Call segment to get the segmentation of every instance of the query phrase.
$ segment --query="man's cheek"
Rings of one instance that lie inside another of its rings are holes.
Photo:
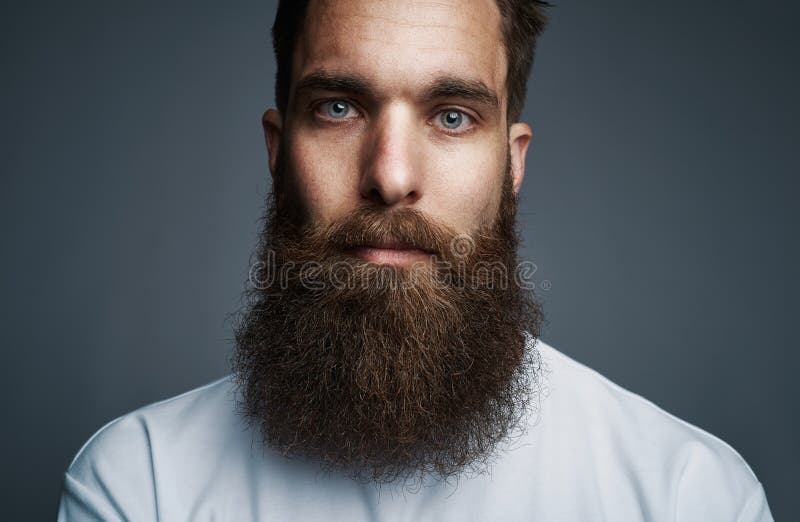
[[[487,221],[491,221],[497,209],[500,197],[502,182],[502,168],[487,159],[476,158],[471,161],[453,163],[446,169],[436,175],[428,195],[433,201],[429,202],[442,212],[447,214],[455,227],[460,230],[470,230]]]
[[[318,222],[329,222],[338,215],[342,214],[345,207],[354,205],[358,199],[358,175],[357,162],[352,150],[343,150],[312,142],[296,148],[292,151],[293,173],[298,201],[303,207],[308,218]]]

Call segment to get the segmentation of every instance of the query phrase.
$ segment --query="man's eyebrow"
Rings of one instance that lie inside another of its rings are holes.
[[[496,94],[481,80],[467,79],[456,76],[444,75],[436,78],[425,88],[424,99],[451,98],[459,98],[477,102],[495,109],[499,109],[499,100]],[[361,75],[346,73],[338,73],[327,71],[315,71],[300,79],[295,87],[295,93],[299,96],[306,92],[321,91],[327,91],[342,92],[365,96],[374,93],[374,85]]]
[[[309,74],[298,81],[294,91],[299,95],[306,91],[331,91],[344,92],[361,95],[365,95],[372,90],[372,86],[370,82],[361,76],[351,74],[335,73],[324,71],[318,71]]]
[[[426,94],[429,99],[442,98],[461,98],[474,101],[488,106],[494,109],[499,109],[499,101],[497,95],[483,82],[479,80],[466,79],[453,76],[441,76],[432,82],[428,88]]]

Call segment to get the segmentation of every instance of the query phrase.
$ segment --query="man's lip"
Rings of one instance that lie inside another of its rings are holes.
[[[431,254],[428,250],[419,248],[405,244],[388,242],[382,242],[380,243],[372,243],[354,246],[348,250],[357,256],[367,261],[379,263],[398,264],[404,265],[428,259]]]
[[[419,246],[407,243],[396,241],[377,241],[362,244],[354,245],[351,248],[355,250],[362,249],[380,249],[387,250],[410,251],[416,251],[428,254],[433,254],[432,250]]]

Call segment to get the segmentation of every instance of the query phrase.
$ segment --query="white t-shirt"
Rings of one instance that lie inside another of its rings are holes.
[[[530,416],[528,431],[497,456],[488,474],[460,478],[456,483],[433,483],[414,491],[353,481],[334,473],[322,473],[315,464],[282,457],[261,445],[257,432],[236,413],[235,390],[230,377],[124,415],[99,430],[78,453],[65,475],[58,520],[205,521],[459,521],[629,522],[636,521],[760,522],[773,520],[761,484],[741,456],[723,441],[669,414],[539,341],[536,346],[548,371],[543,379],[538,414]]]

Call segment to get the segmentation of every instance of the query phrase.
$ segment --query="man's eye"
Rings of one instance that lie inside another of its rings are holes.
[[[472,122],[471,116],[459,110],[446,110],[439,113],[437,119],[439,124],[444,128],[448,130],[462,130],[469,127]]]
[[[353,106],[349,102],[342,100],[328,100],[318,105],[317,112],[330,119],[344,119],[354,116],[356,111]]]

